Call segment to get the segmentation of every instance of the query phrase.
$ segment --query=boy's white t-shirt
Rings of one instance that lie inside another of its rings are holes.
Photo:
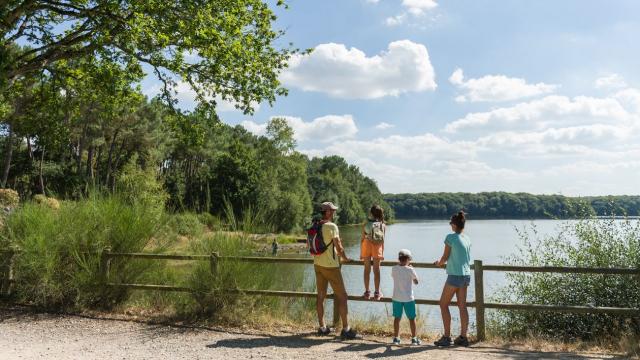
[[[413,288],[413,280],[418,278],[416,273],[413,267],[407,266],[396,265],[392,267],[391,275],[394,280],[394,284],[393,295],[392,300],[399,302],[409,302],[414,300]]]

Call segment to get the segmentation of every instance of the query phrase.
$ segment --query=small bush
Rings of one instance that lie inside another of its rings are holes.
[[[57,199],[50,197],[45,197],[47,196],[40,194],[38,194],[34,196],[33,201],[38,204],[41,205],[46,206],[54,210],[56,210],[60,209],[60,203]]]
[[[589,267],[640,268],[640,220],[624,220],[587,218],[574,223],[567,223],[559,234],[539,239],[535,238],[536,230],[520,232],[524,244],[509,262],[515,265]],[[535,273],[508,273],[508,284],[498,297],[499,301],[529,304],[640,308],[640,280],[638,276],[624,275]],[[640,333],[640,322],[638,318],[628,319],[622,316],[603,314],[581,314],[542,312],[510,312],[497,312],[494,325],[500,334],[512,337],[523,336],[531,334],[571,340],[575,339],[590,340],[633,334],[637,337]]]
[[[9,208],[13,208],[18,206],[19,202],[19,195],[15,190],[9,189],[0,189],[0,207],[5,208],[5,207]]]

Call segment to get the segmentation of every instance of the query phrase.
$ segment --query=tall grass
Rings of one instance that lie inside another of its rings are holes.
[[[607,219],[587,218],[574,223],[565,224],[559,234],[540,238],[534,228],[520,233],[523,244],[517,254],[510,258],[509,262],[516,265],[636,268],[640,267],[640,220],[617,220],[612,217]],[[498,300],[507,302],[556,305],[604,306],[634,308],[640,308],[640,280],[637,276],[625,275],[573,274],[509,273],[508,284],[498,296]],[[636,339],[640,336],[640,319],[606,314],[580,314],[541,312],[498,312],[493,320],[494,328],[501,336],[514,337],[532,335],[567,340],[579,339],[588,341],[629,336]]]
[[[110,308],[126,299],[129,293],[126,289],[101,286],[100,253],[109,248],[114,252],[139,252],[146,248],[159,226],[161,211],[138,203],[132,203],[116,197],[105,198],[95,197],[74,202],[63,202],[59,210],[33,203],[26,203],[8,218],[2,233],[5,242],[20,250],[15,259],[15,294],[19,300],[46,307],[69,307]],[[111,282],[134,282],[144,271],[157,264],[130,261],[126,259],[111,259]]]

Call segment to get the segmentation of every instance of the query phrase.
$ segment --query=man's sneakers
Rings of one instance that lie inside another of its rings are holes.
[[[328,326],[323,326],[318,329],[317,334],[320,336],[326,336],[330,334],[331,332],[331,328],[327,327]]]
[[[356,339],[357,337],[357,333],[354,329],[350,328],[346,330],[344,328],[341,332],[340,335],[343,340],[347,340]]]
[[[434,342],[434,345],[442,347],[449,346],[450,346],[452,342],[450,337],[444,336],[443,335],[440,339]]]
[[[434,342],[435,345],[444,347],[449,346],[452,344],[451,338],[446,336],[442,336],[440,339]],[[453,344],[459,346],[468,347],[469,345],[469,341],[467,337],[464,337],[460,335],[453,342]]]
[[[400,339],[398,337],[394,337],[392,341],[392,344],[395,345],[400,345],[401,343]]]
[[[458,346],[468,347],[469,346],[469,342],[467,337],[464,337],[460,335],[454,340],[454,344]]]

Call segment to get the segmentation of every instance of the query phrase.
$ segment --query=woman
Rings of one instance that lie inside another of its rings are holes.
[[[439,303],[444,327],[444,335],[437,341],[434,344],[438,346],[447,346],[451,345],[451,315],[449,311],[449,305],[455,293],[457,302],[460,313],[461,325],[461,334],[454,341],[454,345],[468,346],[469,342],[467,338],[467,334],[469,319],[466,302],[467,296],[467,289],[470,283],[470,263],[471,259],[470,254],[471,243],[469,237],[463,233],[466,221],[464,212],[460,211],[459,213],[451,217],[450,224],[453,233],[447,235],[445,239],[445,244],[444,253],[440,259],[434,263],[438,266],[443,266],[446,264],[447,279],[443,289]]]

